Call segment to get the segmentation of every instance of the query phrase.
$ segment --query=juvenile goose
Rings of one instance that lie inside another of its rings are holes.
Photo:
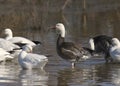
[[[105,58],[106,63],[110,60],[109,55],[110,57],[109,53],[109,49],[112,44],[111,39],[112,41],[112,37],[104,35],[101,35],[94,37],[89,40],[90,49],[95,50],[93,51],[99,54],[99,53],[103,53],[105,55],[104,59]]]
[[[120,42],[117,38],[113,38],[112,41],[112,47],[111,45],[110,50],[109,53],[110,51],[110,56],[114,62],[120,62]]]
[[[20,65],[23,69],[30,69],[35,68],[39,68],[43,69],[43,68],[46,64],[48,61],[47,57],[43,55],[40,55],[32,53],[26,53],[32,51],[32,46],[30,45],[25,45],[20,53],[18,57],[18,61]]]
[[[71,42],[65,42],[65,28],[63,24],[61,23],[57,23],[55,27],[51,28],[53,29],[57,29],[55,30],[59,31],[59,36],[58,37],[56,46],[58,55],[64,59],[70,61],[72,64],[72,68],[76,67],[75,66],[75,62],[80,61],[81,61],[85,60],[89,58],[88,53],[89,55],[89,49],[88,51],[86,47],[85,49],[82,47],[80,47]]]
[[[13,37],[13,34],[11,29],[8,28],[4,30],[4,34],[6,35],[5,39],[13,43],[25,43],[31,45],[33,47],[41,43],[38,41],[32,41],[26,38],[22,37]]]

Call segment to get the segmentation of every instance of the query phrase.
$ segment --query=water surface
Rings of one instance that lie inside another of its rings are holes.
[[[86,0],[86,7],[84,8],[82,0],[59,0],[61,1],[53,0],[23,0],[19,1],[11,0],[1,0],[0,3],[0,31],[4,30],[4,28],[10,28],[12,29],[15,36],[23,36],[32,40],[37,40],[42,42],[42,45],[35,47],[33,52],[39,54],[48,54],[53,55],[47,59],[49,59],[49,61],[45,67],[44,70],[36,69],[30,70],[22,70],[18,63],[17,62],[13,62],[1,63],[0,66],[0,86],[119,86],[120,82],[120,64],[105,64],[105,62],[103,56],[95,57],[92,58],[84,62],[80,62],[76,64],[76,68],[72,69],[70,63],[62,59],[57,55],[56,50],[56,44],[57,36],[54,31],[48,31],[49,27],[54,25],[59,22],[65,23],[64,24],[66,28],[66,41],[71,41],[88,47],[88,39],[97,35],[103,34],[111,36],[120,38],[119,30],[120,24],[120,1],[118,0],[111,0],[107,1],[103,0],[95,1],[97,0],[92,0],[90,1]],[[0,37],[3,37],[2,33]]]

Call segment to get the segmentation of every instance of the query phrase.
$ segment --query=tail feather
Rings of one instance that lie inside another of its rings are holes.
[[[95,53],[95,51],[86,47],[82,47],[83,49],[87,51],[93,56]]]

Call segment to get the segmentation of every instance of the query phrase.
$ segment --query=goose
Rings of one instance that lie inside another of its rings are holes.
[[[110,56],[114,62],[120,62],[120,40],[119,42],[118,38],[112,38],[112,46],[111,46],[109,51],[110,55]]]
[[[0,48],[1,48],[7,51],[15,51],[9,54],[11,55],[11,56],[15,58],[17,58],[19,53],[20,53],[21,49],[21,47],[25,45],[26,44],[19,44],[21,43],[17,44],[19,43],[15,44],[9,41],[2,38],[0,38]]]
[[[7,51],[9,51],[13,50],[17,48],[19,48],[21,47],[17,45],[12,43],[12,42],[6,40],[2,38],[0,38],[0,48],[2,48]]]
[[[92,38],[89,39],[89,41],[90,49],[91,49],[95,52],[99,54],[100,53],[102,53],[106,56],[104,57],[107,64],[109,61],[109,60],[112,60],[108,57],[110,56],[109,53],[109,49],[112,44],[111,40],[112,40],[113,37],[108,36],[104,35],[99,35],[97,36],[96,36]]]
[[[48,62],[48,58],[46,56],[32,53],[27,53],[31,51],[32,51],[32,46],[30,45],[26,45],[22,47],[22,50],[18,56],[18,61],[20,65],[23,69],[29,69],[38,68],[43,69],[43,68],[46,64]]]
[[[59,33],[58,32],[58,37],[56,47],[57,52],[60,57],[66,60],[71,62],[72,64],[72,68],[76,67],[75,66],[75,63],[78,61],[83,61],[89,58],[90,57],[89,54],[92,54],[88,51],[91,50],[84,47],[79,46],[75,44],[72,42],[65,42],[65,28],[63,24],[61,23],[57,23],[55,27],[51,27],[51,29],[54,29],[58,31]]]
[[[8,52],[5,50],[1,48],[0,49],[0,62],[7,61],[8,60],[12,60],[14,57],[13,58],[10,54],[10,52]]]
[[[39,44],[41,44],[41,42],[37,41],[32,41],[26,38],[22,37],[13,37],[13,34],[11,29],[7,28],[4,30],[5,37],[6,35],[5,39],[13,43],[25,43],[30,45],[34,47],[35,46]]]

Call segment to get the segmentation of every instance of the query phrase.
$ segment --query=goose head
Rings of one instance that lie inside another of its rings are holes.
[[[65,28],[63,24],[62,23],[58,23],[55,25],[56,26],[51,29],[56,29],[56,30],[58,33],[59,35],[60,33],[61,37],[65,37]]]
[[[33,49],[31,45],[26,44],[26,45],[22,47],[22,50],[28,52],[32,52]]]
[[[115,46],[120,46],[120,42],[118,38],[113,38],[112,41],[112,45]]]
[[[94,40],[91,38],[89,40],[89,45],[90,49],[95,50]]]
[[[5,39],[8,40],[13,37],[13,34],[11,29],[7,28],[4,30],[4,35],[6,36]]]

